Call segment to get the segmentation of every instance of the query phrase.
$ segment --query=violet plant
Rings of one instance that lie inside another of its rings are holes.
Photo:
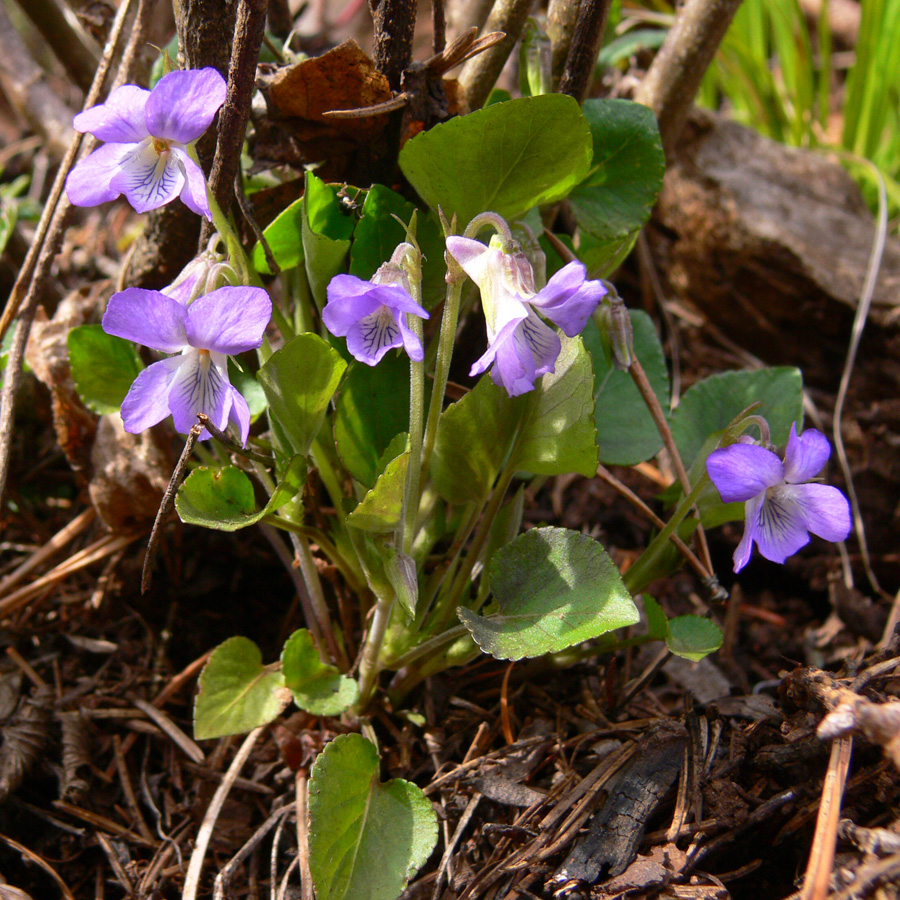
[[[649,317],[628,310],[605,280],[634,242],[661,186],[665,162],[651,111],[627,101],[576,101],[552,93],[503,103],[433,128],[405,144],[399,165],[423,202],[419,208],[381,184],[357,191],[349,209],[333,187],[306,172],[304,198],[277,217],[248,256],[213,201],[204,201],[190,145],[211,122],[225,89],[206,71],[168,74],[151,93],[129,85],[75,121],[108,142],[74,170],[67,185],[73,202],[100,203],[122,194],[140,211],[179,196],[195,211],[212,217],[219,236],[164,292],[128,288],[111,297],[102,325],[74,329],[69,340],[73,375],[86,402],[100,412],[118,411],[132,433],[172,418],[175,430],[213,437],[177,492],[175,506],[183,522],[229,531],[257,524],[284,532],[298,571],[304,625],[287,640],[278,663],[264,665],[259,647],[241,636],[216,647],[201,677],[194,724],[198,740],[246,731],[274,720],[291,700],[314,715],[359,718],[386,691],[396,708],[425,677],[484,653],[510,660],[555,654],[594,655],[649,641],[663,641],[672,653],[696,660],[718,648],[723,633],[710,618],[666,616],[646,590],[686,560],[708,587],[716,582],[709,559],[685,543],[696,528],[747,515],[735,569],[746,566],[753,541],[767,558],[781,562],[815,535],[844,540],[850,524],[847,502],[836,488],[810,482],[828,460],[828,441],[816,431],[796,432],[802,415],[800,374],[789,368],[718,375],[689,389],[676,409],[669,408],[665,358]],[[379,784],[375,749],[358,735],[344,735],[325,748],[312,772],[310,866],[320,900],[351,897],[380,859],[357,853],[349,873],[333,866],[362,840],[372,808],[402,819],[413,840],[395,853],[395,872],[376,896],[392,900],[433,848],[437,826],[428,801],[415,785]],[[522,529],[526,502],[548,477],[575,473],[591,479],[607,464],[632,465],[654,458],[665,442],[683,458],[687,472],[673,494],[674,510],[636,562],[622,575],[599,541],[557,526]],[[459,322],[483,316],[486,336],[459,399],[447,397],[451,364],[460,347]],[[567,201],[577,226],[573,259],[559,240],[535,242],[539,206]],[[319,576],[323,561],[332,565],[353,603],[339,617],[335,595]],[[783,460],[744,435],[751,426],[788,446]],[[129,341],[168,355],[144,369]],[[260,286],[272,258],[283,269],[268,291]],[[647,628],[638,626],[637,594],[644,594]]]

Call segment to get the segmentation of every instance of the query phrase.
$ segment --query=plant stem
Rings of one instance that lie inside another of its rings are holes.
[[[339,645],[334,634],[333,626],[316,567],[307,538],[292,531],[289,535],[295,551],[314,617],[317,622],[332,660],[345,672],[349,667],[349,663],[343,650]]]
[[[443,607],[443,622],[450,617],[446,614],[454,615],[476,564],[479,560],[489,537],[492,524],[501,506],[507,490],[516,470],[515,465],[507,463],[494,490],[465,558],[452,584],[448,596],[439,605]],[[515,459],[514,452],[510,458]]]
[[[682,461],[668,422],[649,380],[636,354],[632,348],[632,360],[629,371],[645,402],[652,416],[670,456],[682,489],[687,496],[691,490],[690,479]],[[713,568],[703,527],[701,522],[697,528],[695,538],[699,555],[706,569],[712,574]],[[697,511],[698,521],[700,517]]]
[[[638,559],[623,575],[623,580],[628,590],[633,594],[643,590],[649,582],[648,573],[659,554],[674,534],[677,528],[694,506],[701,493],[709,482],[709,477],[705,472],[690,492],[680,503],[667,524],[651,542]]]
[[[366,637],[359,669],[359,700],[357,704],[357,710],[363,710],[367,706],[375,687],[377,677],[380,671],[380,652],[382,648],[393,608],[395,599],[395,594],[392,589],[390,596],[378,597],[369,632]]]
[[[448,283],[439,339],[433,386],[423,441],[420,479],[425,480],[433,451],[447,383],[457,328],[463,280],[461,276]]]
[[[420,504],[420,481],[423,459],[423,443],[425,400],[425,369],[423,361],[410,361],[410,403],[409,456],[400,527],[398,535],[397,546],[406,556],[411,556],[415,532],[415,526]],[[410,316],[407,323],[421,343],[424,338],[424,329],[423,320],[417,316]],[[410,278],[410,284],[413,300],[417,303],[421,304],[421,283]]]

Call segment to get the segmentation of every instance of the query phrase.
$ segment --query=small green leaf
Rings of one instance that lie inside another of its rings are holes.
[[[175,501],[176,511],[183,522],[221,531],[232,532],[256,523],[288,502],[303,490],[307,470],[305,458],[297,455],[290,462],[284,476],[267,504],[261,509],[257,510],[253,486],[248,476],[240,469],[234,466],[218,468],[199,467],[192,472],[178,490]]]
[[[629,249],[637,233],[647,221],[662,185],[665,168],[665,160],[655,115],[645,106],[627,99],[585,100],[583,111],[590,127],[593,146],[593,160],[590,173],[570,194],[569,203],[580,230],[589,240],[588,247],[579,250],[579,257],[593,271],[608,264],[611,259],[624,255],[621,250]]]
[[[558,651],[638,621],[639,613],[614,563],[598,543],[586,535],[560,528],[536,528],[525,533],[496,553],[490,566],[491,588],[499,607],[497,612],[482,617],[467,608],[458,609],[459,617],[483,650],[500,659],[519,659]]]
[[[309,863],[318,900],[397,900],[410,878],[428,860],[437,840],[437,819],[430,802],[416,785],[399,778],[382,784],[379,778],[379,759],[375,746],[357,733],[337,736],[317,757],[309,781]]]
[[[439,206],[448,218],[457,213],[461,229],[477,214],[491,210],[511,220],[519,219],[532,207],[561,200],[587,175],[591,157],[591,139],[588,125],[576,101],[563,94],[546,94],[495,104],[465,116],[454,118],[419,134],[404,145],[399,158],[401,169],[423,200],[436,212]]]
[[[430,470],[437,491],[445,499],[455,504],[480,501],[487,495],[502,467],[514,436],[519,410],[503,389],[494,384],[490,377],[483,377],[469,393],[445,409],[441,415]]]
[[[630,374],[615,368],[606,356],[596,324],[590,320],[583,334],[583,339],[591,354],[596,388],[595,416],[601,462],[613,465],[632,465],[653,458],[662,446],[662,439],[655,422]],[[645,312],[632,310],[630,314],[633,328],[635,352],[664,411],[669,407],[669,387],[666,359],[652,320]]]
[[[247,732],[277,718],[290,700],[290,693],[285,687],[281,671],[268,671],[263,665],[259,648],[247,638],[238,636],[229,639],[214,650],[200,675],[199,689],[194,708],[194,736],[200,740]]]
[[[660,605],[655,599],[644,593],[643,598],[647,623],[648,635],[651,638],[657,640],[666,640],[668,631],[668,621],[664,611]]]
[[[700,451],[706,438],[712,433],[724,429],[741,412],[755,402],[762,401],[762,406],[754,412],[768,419],[773,443],[786,443],[792,422],[802,423],[802,375],[798,369],[791,367],[777,367],[751,371],[730,371],[714,375],[693,385],[685,394],[672,415],[671,426],[674,438],[685,465],[690,467]]]
[[[575,472],[588,477],[595,476],[598,463],[597,435],[594,418],[593,379],[590,359],[580,338],[563,338],[561,352],[557,360],[555,373],[545,374],[539,381],[533,396],[525,395],[528,412],[515,453],[515,466],[536,474],[552,475]]]
[[[269,246],[275,261],[282,271],[298,267],[304,260],[302,233],[303,200],[301,197],[285,209],[264,229],[263,234]],[[274,274],[268,265],[262,243],[258,241],[252,251],[252,262],[258,273]]]
[[[692,615],[686,615],[669,620],[666,641],[668,648],[674,655],[693,661],[697,661],[721,648],[724,637],[722,630],[711,620]]]
[[[255,376],[249,371],[239,369],[232,358],[228,358],[228,365],[229,377],[232,384],[241,394],[247,402],[251,417],[251,421],[255,421],[268,407],[268,403],[264,391]]]
[[[328,405],[347,366],[340,354],[314,333],[303,333],[294,338],[273,354],[259,372],[257,377],[267,396],[271,411],[291,441],[294,452],[303,456],[307,454],[322,425]]]
[[[72,376],[79,395],[86,406],[94,412],[101,415],[118,412],[125,397],[132,384],[143,368],[134,346],[131,342],[104,332],[100,325],[86,325],[72,328],[67,339]]]
[[[368,487],[374,486],[382,455],[397,435],[409,429],[409,361],[405,355],[388,353],[375,368],[357,363],[351,365],[336,402],[335,438],[339,455],[353,478]]]
[[[354,704],[358,698],[358,685],[355,680],[341,674],[337,668],[322,661],[307,630],[301,629],[294,632],[285,643],[281,658],[284,684],[291,691],[297,706],[315,715],[330,716],[338,715]]]
[[[402,506],[410,451],[405,451],[389,463],[377,481],[347,518],[348,523],[361,530],[380,533],[391,532],[397,528],[402,512]]]
[[[350,240],[356,221],[346,214],[334,188],[307,170],[305,191],[302,201],[301,234],[306,270],[313,297],[321,310],[327,301],[326,288],[333,277],[341,272],[351,245]]]

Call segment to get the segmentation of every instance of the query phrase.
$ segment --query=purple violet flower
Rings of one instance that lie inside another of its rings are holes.
[[[451,236],[446,239],[449,252],[479,288],[487,327],[488,349],[469,371],[474,377],[491,367],[491,378],[512,397],[532,390],[537,377],[553,371],[562,346],[558,335],[538,316],[538,312],[570,337],[580,333],[607,290],[599,281],[587,280],[585,267],[577,261],[570,262],[554,274],[540,291],[536,290],[532,265],[523,253],[508,251],[499,235],[493,238],[489,246],[472,239]]]
[[[415,252],[411,245],[405,243],[398,246],[389,262],[382,265],[370,281],[344,274],[334,276],[327,288],[327,302],[322,314],[324,324],[333,335],[346,336],[348,351],[359,361],[371,366],[375,366],[390,349],[402,347],[413,361],[422,361],[424,354],[422,343],[405,322],[406,313],[429,319],[429,313],[413,300],[410,293],[408,273],[400,263],[408,252]]]
[[[817,430],[809,429],[798,435],[793,424],[783,461],[773,452],[755,444],[739,442],[711,452],[706,463],[708,473],[725,503],[746,501],[744,534],[734,554],[734,572],[740,571],[749,561],[754,540],[764,558],[780,563],[807,544],[811,533],[830,541],[843,541],[850,535],[852,521],[848,500],[836,487],[810,482],[820,472],[830,455],[831,447],[826,437]]]
[[[102,322],[106,332],[164,353],[179,354],[154,363],[142,371],[132,385],[122,405],[121,413],[126,432],[138,433],[172,415],[176,430],[186,434],[197,422],[197,413],[204,413],[222,431],[230,420],[239,428],[242,444],[246,444],[250,423],[250,413],[246,399],[230,384],[226,357],[259,347],[271,316],[272,304],[264,289],[249,287],[224,287],[197,299],[188,307],[157,291],[129,288],[112,296]],[[205,428],[201,440],[210,437]]]
[[[77,131],[90,133],[106,143],[76,165],[67,177],[66,190],[70,202],[77,206],[94,206],[123,195],[137,212],[142,213],[163,206],[178,196],[195,213],[211,218],[203,172],[188,154],[187,147],[207,130],[226,97],[226,83],[216,69],[206,68],[200,70],[174,71],[163,77],[151,92],[133,85],[122,85],[110,94],[105,104],[97,105],[75,116],[73,124]]]

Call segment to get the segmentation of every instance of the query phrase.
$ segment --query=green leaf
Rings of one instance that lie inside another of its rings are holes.
[[[258,511],[252,482],[242,470],[234,466],[218,468],[199,467],[192,472],[178,490],[175,500],[176,511],[183,522],[212,529],[230,532],[250,526],[287,503],[303,490],[307,470],[305,458],[298,455],[292,459],[281,481],[267,504]]]
[[[547,94],[496,104],[438,125],[418,135],[404,145],[399,158],[401,170],[425,202],[435,211],[440,207],[448,218],[457,213],[461,229],[477,214],[491,209],[510,220],[521,218],[532,207],[557,201],[565,197],[588,173],[591,157],[591,139],[588,124],[574,98],[559,94]]]
[[[579,227],[593,237],[604,240],[621,239],[641,228],[647,221],[661,189],[665,170],[665,160],[656,119],[652,111],[644,105],[623,99],[585,100],[582,110],[589,124],[593,148],[593,159],[589,175],[570,193],[569,202]]]
[[[586,239],[578,254],[589,270],[603,269],[608,272],[613,260],[621,260],[630,249],[637,234],[649,218],[652,208],[661,189],[665,168],[665,160],[655,116],[649,108],[627,99],[585,100],[583,112],[589,124],[593,143],[593,160],[590,173],[570,194],[569,203],[582,235]]]
[[[79,395],[86,406],[94,412],[101,415],[118,412],[129,389],[143,367],[135,348],[131,342],[105,333],[100,325],[86,325],[72,328],[67,339],[72,376]]]
[[[244,637],[237,636],[229,639],[214,650],[200,675],[199,689],[194,708],[194,736],[200,740],[247,732],[277,718],[290,700],[290,693],[285,687],[281,671],[268,671],[262,664],[261,653],[255,643]]]
[[[632,465],[653,458],[662,446],[662,440],[657,427],[638,389],[629,373],[615,368],[606,356],[598,328],[591,319],[583,334],[583,339],[591,354],[596,388],[595,412],[600,458],[607,465]],[[669,407],[669,386],[666,359],[652,320],[645,312],[632,310],[630,313],[634,337],[634,350],[664,411]]]
[[[285,643],[281,656],[282,672],[285,686],[289,689],[299,707],[315,715],[328,716],[338,715],[354,704],[358,698],[358,685],[355,680],[341,674],[337,668],[322,661],[307,630],[301,629],[294,632]]]
[[[303,198],[299,198],[285,209],[264,229],[263,234],[275,260],[282,271],[298,267],[304,260],[302,236]],[[257,272],[264,274],[274,274],[268,265],[262,243],[258,241],[252,251],[251,260]]]
[[[445,409],[441,416],[430,469],[430,473],[439,494],[451,503],[458,504],[480,501],[485,497],[496,479],[509,451],[519,411],[503,389],[494,384],[490,377],[483,377],[469,393]]]
[[[430,802],[416,785],[398,778],[383,784],[379,778],[379,759],[375,746],[357,733],[337,736],[317,757],[309,781],[309,863],[318,900],[396,900],[413,874],[428,860],[437,840],[437,819]]]
[[[341,272],[351,244],[350,240],[355,224],[354,218],[346,214],[335,189],[308,171],[306,175],[306,185],[302,201],[301,235],[307,275],[313,296],[320,310],[325,307],[327,286],[333,277]]]
[[[700,616],[686,615],[669,620],[666,641],[667,647],[675,655],[693,661],[697,661],[721,648],[724,638],[723,632],[717,624]]]
[[[311,333],[305,333],[297,336],[274,354],[260,370],[257,377],[268,399],[271,413],[277,420],[290,440],[295,453],[306,456],[322,425],[328,405],[347,366],[339,353],[320,337]]]
[[[378,478],[373,488],[369,490],[363,499],[349,515],[347,519],[348,523],[361,530],[381,533],[395,531],[400,520],[410,451],[405,451],[389,463],[382,474]]]
[[[643,598],[647,623],[648,635],[650,638],[658,640],[665,640],[668,632],[668,621],[664,611],[658,602],[653,598],[645,594]]]
[[[405,355],[388,353],[375,368],[358,363],[351,365],[336,402],[335,438],[339,455],[353,478],[368,487],[373,486],[378,475],[381,456],[396,436],[409,429],[409,361]]]
[[[367,193],[362,209],[362,217],[356,227],[350,257],[350,274],[365,279],[371,278],[381,264],[389,260],[396,247],[406,239],[406,231],[394,216],[408,225],[416,207],[399,194],[383,185],[375,184]],[[446,270],[443,256],[444,244],[441,228],[433,214],[423,215],[420,210],[417,220],[417,241],[424,257],[422,294],[424,306],[430,310],[444,295]]]
[[[639,613],[614,563],[600,545],[588,536],[562,528],[537,528],[527,532],[496,553],[490,567],[492,591],[499,607],[497,612],[482,617],[467,608],[458,609],[459,617],[483,650],[500,659],[519,659],[558,651],[638,621]]]
[[[536,474],[552,475],[576,472],[587,477],[595,476],[598,463],[597,435],[594,418],[593,379],[590,359],[581,339],[562,336],[562,349],[556,364],[556,371],[542,376],[533,395],[524,395],[528,410],[515,455],[515,466]]]
[[[266,396],[256,377],[250,371],[238,369],[233,358],[229,357],[228,362],[228,370],[231,383],[247,401],[251,416],[251,421],[255,421],[268,407]]]
[[[671,423],[672,432],[684,464],[690,467],[700,451],[706,438],[713,432],[722,430],[742,411],[757,401],[763,404],[755,413],[767,418],[770,426],[772,441],[776,444],[785,443],[789,435],[791,423],[802,423],[802,373],[791,366],[750,371],[730,371],[714,375],[693,385],[685,394],[672,416]]]

